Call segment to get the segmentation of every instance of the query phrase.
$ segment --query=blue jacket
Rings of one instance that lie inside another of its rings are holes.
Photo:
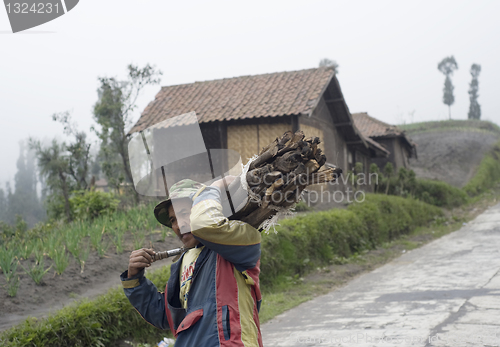
[[[182,308],[180,301],[180,285],[179,274],[182,258],[171,266],[171,274],[164,293],[159,293],[156,287],[144,275],[144,270],[132,278],[127,278],[127,270],[122,274],[121,278],[125,293],[131,303],[146,321],[161,329],[170,329],[177,339],[176,347],[249,346],[262,347],[262,341],[258,313],[261,301],[261,295],[259,285],[260,233],[248,224],[238,221],[230,221],[222,215],[219,189],[211,187],[203,187],[195,194],[191,215],[191,233],[205,246],[197,259],[193,273],[187,309]]]

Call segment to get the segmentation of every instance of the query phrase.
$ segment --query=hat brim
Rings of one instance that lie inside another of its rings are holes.
[[[155,206],[154,211],[155,218],[156,218],[158,222],[170,228],[172,228],[172,224],[170,221],[170,217],[168,211],[169,207],[172,203],[172,200],[176,200],[189,199],[188,197],[181,197],[174,199],[170,199],[170,198],[161,202],[157,205]]]
[[[172,199],[168,199],[166,200],[161,202],[157,205],[155,206],[154,211],[155,218],[156,218],[158,222],[170,228],[172,228],[172,224],[170,221],[168,211],[169,206],[172,204]]]

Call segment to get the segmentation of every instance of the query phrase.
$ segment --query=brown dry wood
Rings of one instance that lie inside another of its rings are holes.
[[[263,148],[257,157],[250,165],[246,177],[248,188],[259,200],[248,199],[230,218],[244,221],[257,228],[265,221],[277,213],[276,207],[288,208],[299,200],[302,192],[308,185],[331,182],[336,180],[343,171],[337,167],[323,167],[327,159],[318,146],[321,140],[317,137],[310,137],[306,138],[302,130],[295,133],[288,131],[267,146]],[[229,187],[230,191],[241,185],[239,180]]]

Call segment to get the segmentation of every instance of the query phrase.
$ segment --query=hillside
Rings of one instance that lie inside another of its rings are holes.
[[[475,173],[478,166],[483,157],[500,138],[500,127],[493,123],[486,121],[452,120],[450,121],[440,121],[416,123],[398,126],[404,129],[417,145],[418,159],[410,159],[410,166],[420,178],[436,179],[444,181],[457,187],[463,187]]]

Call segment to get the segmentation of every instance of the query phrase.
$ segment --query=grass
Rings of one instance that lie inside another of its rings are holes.
[[[474,176],[462,189],[470,196],[475,196],[480,194],[492,188],[500,179],[500,142],[497,142],[489,153],[485,155],[480,164]]]
[[[271,303],[263,308],[263,317],[293,306],[311,298],[312,287],[299,287],[289,294],[287,289],[300,283],[303,276],[319,266],[326,266],[341,259],[347,259],[407,233],[415,228],[442,214],[440,209],[412,199],[381,195],[368,195],[365,203],[352,205],[346,210],[336,210],[314,213],[282,221],[278,234],[263,235],[261,265],[261,283],[266,302]],[[144,322],[128,302],[121,289],[113,289],[105,295],[91,301],[84,300],[64,309],[41,321],[29,320],[1,334],[0,339],[12,346],[74,346],[97,345],[108,346],[118,339],[132,339],[138,341],[153,343],[159,341],[165,332],[153,328]],[[147,275],[161,289],[168,280],[168,270],[166,267],[156,272],[152,272]],[[131,217],[130,226],[148,228],[149,220]],[[102,225],[96,223],[95,228],[102,235],[106,234]]]
[[[44,319],[29,318],[22,323],[0,334],[0,346],[42,346],[59,347],[66,346],[70,347],[85,346],[108,346],[118,339],[130,339],[152,343],[160,341],[168,332],[159,330],[146,323],[129,303],[121,288],[112,288],[105,294],[93,300],[84,299],[67,306]],[[150,273],[147,276],[160,288],[166,283],[170,274],[167,266]]]
[[[442,121],[435,121],[423,122],[400,125],[397,126],[411,134],[416,133],[422,132],[439,131],[447,130],[454,131],[483,131],[496,133],[500,135],[500,127],[493,123],[488,121],[474,120],[446,120]]]
[[[22,233],[14,233],[10,239],[0,239],[0,265],[7,280],[10,272],[7,262],[17,257],[24,262],[25,270],[33,280],[39,280],[39,276],[44,276],[38,265],[45,261],[44,254],[50,258],[49,265],[56,269],[57,274],[62,274],[66,269],[72,256],[80,265],[82,273],[90,252],[95,252],[102,259],[111,249],[118,254],[123,253],[125,239],[129,236],[136,248],[144,247],[148,236],[151,240],[159,225],[151,211],[155,203],[144,204],[125,211],[119,211],[113,214],[106,214],[90,220],[78,220],[68,224],[60,222],[40,223],[33,228]],[[36,262],[35,266],[27,265],[32,259]],[[163,227],[162,233],[165,235],[169,232]]]
[[[342,259],[339,263],[315,269],[314,273],[303,278],[285,279],[273,286],[267,286],[263,288],[263,304],[259,317],[262,324],[280,314],[302,303],[329,292],[346,284],[353,278],[362,274],[373,270],[400,256],[404,252],[418,248],[432,241],[461,228],[464,221],[468,220],[473,217],[470,214],[468,219],[457,218],[452,222],[445,218],[438,219],[429,226],[419,227],[410,233],[392,241],[382,243],[379,247],[373,250],[361,252]],[[477,206],[477,203],[467,207]]]
[[[37,262],[33,265],[28,265],[26,269],[22,264],[21,266],[24,270],[26,274],[28,274],[37,285],[41,285],[44,275],[49,271],[52,266],[51,266],[46,269],[44,269],[45,265],[43,258],[40,262]]]

